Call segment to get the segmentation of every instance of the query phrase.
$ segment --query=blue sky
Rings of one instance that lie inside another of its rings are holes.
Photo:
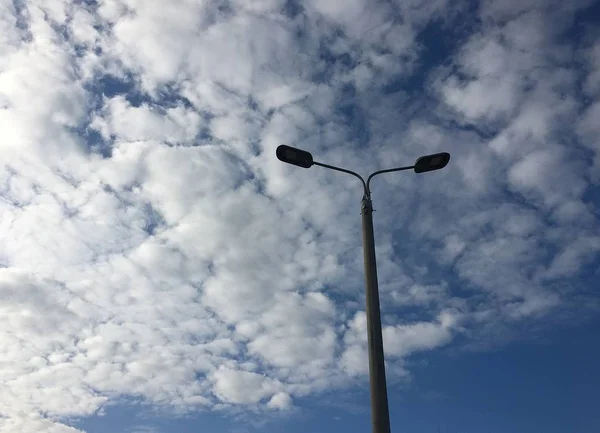
[[[392,430],[410,433],[590,432],[598,430],[599,347],[600,155],[600,7],[592,1],[519,0],[489,1],[245,0],[203,1],[184,0],[0,1],[0,433],[110,433],[369,431],[370,425],[360,215],[361,188],[356,179],[317,167],[306,170],[283,164],[274,157],[278,144],[308,149],[317,160],[363,173],[410,164],[420,155],[444,151],[453,154],[447,169],[425,174],[389,173],[372,181],[375,230]]]

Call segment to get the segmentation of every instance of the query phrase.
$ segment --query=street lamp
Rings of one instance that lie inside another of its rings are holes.
[[[314,161],[312,156],[309,152],[284,145],[279,145],[276,151],[277,158],[284,162],[301,167],[306,168],[316,165],[350,174],[360,179],[363,185],[364,193],[361,205],[363,246],[366,292],[366,306],[368,341],[369,365],[371,400],[372,426],[372,433],[390,433],[389,409],[388,404],[380,310],[372,213],[373,211],[369,185],[372,178],[379,174],[390,172],[414,169],[415,173],[423,173],[444,168],[450,160],[450,154],[445,152],[423,156],[417,159],[414,165],[377,171],[369,175],[366,182],[360,175],[352,171]]]

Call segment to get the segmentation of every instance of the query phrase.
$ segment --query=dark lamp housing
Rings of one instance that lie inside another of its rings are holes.
[[[279,145],[276,150],[276,155],[278,159],[284,162],[305,168],[310,168],[313,164],[313,157],[309,152],[284,145]]]
[[[415,163],[414,169],[415,173],[421,173],[425,172],[432,171],[444,168],[448,163],[450,159],[450,154],[446,152],[439,153],[423,156],[417,159]]]

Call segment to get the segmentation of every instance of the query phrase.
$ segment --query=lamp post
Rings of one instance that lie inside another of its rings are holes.
[[[366,183],[361,175],[352,171],[314,161],[312,156],[309,152],[284,145],[279,145],[276,151],[277,158],[284,162],[304,168],[308,168],[315,165],[350,174],[361,180],[364,192],[361,204],[363,249],[366,292],[366,306],[369,362],[371,409],[373,433],[390,433],[390,425],[385,370],[383,343],[376,263],[373,222],[372,214],[373,210],[370,189],[370,182],[373,177],[383,173],[413,169],[415,173],[421,173],[437,170],[445,167],[450,159],[450,154],[445,152],[419,157],[413,166],[401,167],[377,171],[368,176]]]

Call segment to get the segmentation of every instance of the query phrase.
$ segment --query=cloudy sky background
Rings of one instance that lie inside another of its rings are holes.
[[[118,1],[0,0],[0,433],[126,433],[296,431],[368,431],[369,415],[360,217],[361,186],[355,178],[316,167],[306,170],[279,163],[274,154],[279,143],[305,148],[319,161],[367,173],[409,163],[422,154],[449,151],[453,157],[446,170],[420,175],[393,172],[372,182],[376,240],[393,431],[470,432],[591,431],[597,429],[598,341],[600,223],[600,55],[599,6],[590,1],[408,1],[326,0]]]

